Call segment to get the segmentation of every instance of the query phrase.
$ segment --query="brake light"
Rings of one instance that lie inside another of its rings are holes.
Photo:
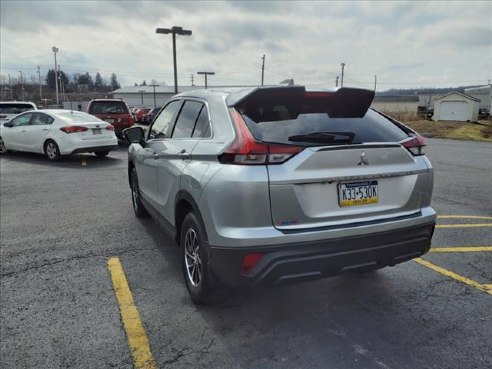
[[[236,129],[236,136],[234,140],[231,144],[218,158],[221,163],[226,164],[252,165],[275,164],[283,163],[302,151],[303,147],[287,145],[267,144],[262,143],[255,140],[239,112],[235,109],[231,109],[231,116]]]
[[[110,124],[106,126],[106,129],[112,131],[114,131],[115,130],[113,125]]]
[[[77,126],[64,126],[66,127],[61,127],[60,130],[68,134],[72,133],[83,132],[88,130],[88,128],[87,127]]]
[[[241,267],[241,273],[244,275],[248,275],[252,272],[251,271],[257,264],[262,258],[264,256],[260,253],[249,253],[249,254],[244,255]]]
[[[424,147],[426,146],[424,138],[420,135],[417,134],[416,136],[413,136],[401,142],[402,146],[403,146],[413,154],[411,155],[417,156],[424,155],[425,153]]]
[[[0,115],[1,120],[2,119],[7,117],[7,116],[2,114],[3,115]]]

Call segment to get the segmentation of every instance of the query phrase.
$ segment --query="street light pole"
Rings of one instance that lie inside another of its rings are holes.
[[[174,74],[174,78],[175,94],[179,93],[178,92],[177,72],[176,49],[176,34],[185,36],[189,36],[193,34],[191,30],[184,30],[182,27],[174,26],[170,29],[166,28],[157,28],[156,31],[157,34],[172,34],[173,46],[173,54]]]
[[[145,106],[144,105],[143,95],[145,91],[143,90],[138,91],[141,93],[141,106]]]
[[[155,87],[160,85],[152,84],[148,86],[152,86],[153,88],[154,105],[154,108],[156,108],[156,96]]]
[[[206,76],[205,77],[205,89],[207,89],[208,85],[207,80],[207,76],[210,75],[215,75],[215,73],[213,72],[197,72],[197,74],[202,75]]]
[[[55,63],[55,80],[56,98],[56,102],[57,108],[59,105],[58,86],[58,79],[57,64],[57,60],[56,55],[59,50],[60,49],[54,46],[52,48],[53,53],[54,51]]]
[[[40,70],[40,66],[37,66],[39,82],[39,89],[40,101],[42,104],[42,94],[41,79]]]

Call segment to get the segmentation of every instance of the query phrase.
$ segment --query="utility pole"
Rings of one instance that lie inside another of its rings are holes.
[[[42,102],[42,94],[41,79],[40,70],[40,66],[37,66],[38,75],[39,81],[39,94],[40,98],[39,99],[41,104]]]
[[[338,87],[339,77],[340,76],[336,76],[335,83],[336,87]]]
[[[344,75],[344,71],[345,63],[342,62],[341,65],[341,87],[343,87]]]
[[[54,51],[55,65],[55,80],[56,98],[56,102],[57,108],[59,105],[58,86],[58,79],[57,66],[57,62],[56,55],[59,50],[60,49],[54,46],[52,48],[53,53]]]
[[[157,107],[156,102],[156,96],[155,87],[158,86],[160,86],[155,84],[151,84],[147,86],[152,86],[153,88],[154,105],[154,109],[155,108]]]
[[[262,87],[264,84],[264,75],[265,63],[265,59],[266,55],[264,53],[261,59],[262,59],[262,68],[261,83]]]
[[[194,83],[194,74],[191,74],[191,86],[195,86]]]
[[[9,81],[10,96],[10,100],[13,100],[12,82],[11,75],[9,74],[8,73]]]
[[[205,88],[206,90],[208,86],[207,77],[209,75],[215,75],[215,72],[197,72],[197,74],[202,75],[206,76],[205,77]]]
[[[376,91],[377,85],[377,77],[378,76],[374,75],[374,91]]]
[[[141,93],[141,106],[144,106],[144,102],[143,95],[145,91],[146,90],[142,90],[138,91]]]
[[[22,71],[19,71],[20,75],[20,79],[21,91],[21,97],[23,101],[24,99],[24,93],[23,80],[23,76]]]

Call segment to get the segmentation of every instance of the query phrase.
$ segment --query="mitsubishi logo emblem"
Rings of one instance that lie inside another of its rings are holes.
[[[369,165],[369,162],[367,158],[366,157],[365,151],[364,153],[363,151],[360,157],[360,160],[357,165],[359,166],[364,165]]]

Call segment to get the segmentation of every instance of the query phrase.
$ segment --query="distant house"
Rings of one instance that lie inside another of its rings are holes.
[[[480,100],[468,95],[457,92],[452,92],[434,99],[434,114],[432,119],[435,121],[467,121],[474,122],[478,120],[479,104]]]
[[[410,95],[406,96],[375,96],[371,107],[379,111],[389,113],[402,113],[417,114],[419,105],[419,97],[416,95]]]

